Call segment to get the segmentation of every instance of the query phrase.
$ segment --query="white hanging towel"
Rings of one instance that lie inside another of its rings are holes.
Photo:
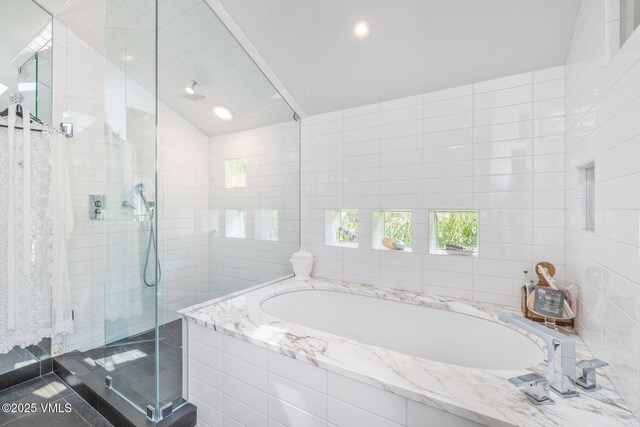
[[[73,210],[71,199],[70,181],[68,171],[66,156],[65,136],[54,132],[50,142],[51,181],[49,199],[49,203],[47,207],[49,223],[45,222],[45,226],[50,229],[52,239],[50,260],[52,308],[52,335],[74,333],[74,327],[71,306],[66,239],[70,237],[74,227]]]
[[[15,169],[15,128],[17,117],[16,110],[17,106],[14,104],[8,107],[8,170],[9,181],[8,204],[8,228],[7,232],[8,254],[8,289],[7,293],[8,301],[7,327],[11,329],[15,328],[15,310],[16,262],[17,245],[16,232],[16,204],[15,195],[17,188]],[[23,223],[23,273],[26,277],[29,273],[31,254],[31,227],[29,219],[31,215],[30,172],[31,165],[30,154],[30,114],[27,109],[23,109],[23,159],[22,163],[23,187],[23,214],[25,219]]]

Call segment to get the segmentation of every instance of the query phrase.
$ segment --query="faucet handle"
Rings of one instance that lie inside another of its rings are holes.
[[[550,405],[555,403],[550,397],[550,390],[549,381],[542,375],[535,373],[531,373],[520,376],[511,378],[508,381],[512,384],[518,387],[521,391],[530,401],[536,405]]]
[[[576,384],[586,391],[593,391],[597,390],[597,386],[596,379],[597,378],[596,371],[599,368],[604,367],[609,365],[609,364],[599,359],[592,359],[588,360],[583,360],[576,363],[576,366],[582,370],[582,374],[576,379]]]

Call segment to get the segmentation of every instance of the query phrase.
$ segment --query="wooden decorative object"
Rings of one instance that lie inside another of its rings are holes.
[[[549,286],[549,284],[542,274],[540,273],[539,272],[538,266],[541,266],[547,269],[550,276],[552,277],[555,275],[556,271],[555,266],[548,262],[543,262],[545,261],[537,263],[534,270],[534,271],[537,275],[539,280],[537,284],[544,286]]]
[[[533,289],[527,295],[527,289],[523,286],[521,290],[521,309],[525,317],[532,320],[540,322],[544,322],[545,318],[529,310],[528,305],[533,305],[534,294]],[[538,272],[538,266],[541,266],[547,269],[550,276],[553,277],[556,272],[555,266],[548,262],[542,262],[538,263],[534,268],[539,280],[538,285],[550,287],[550,285],[541,273]],[[557,319],[556,324],[563,326],[567,326],[574,327],[574,318],[570,319]]]
[[[544,322],[544,317],[538,315],[529,310],[527,306],[527,298],[533,296],[533,291],[527,295],[527,291],[524,285],[521,289],[521,309],[525,317],[532,320],[539,322]],[[557,325],[574,327],[574,318],[572,319],[557,319],[556,322]]]

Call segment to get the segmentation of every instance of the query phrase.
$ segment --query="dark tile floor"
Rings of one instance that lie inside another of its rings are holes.
[[[99,387],[104,388],[106,375],[112,377],[112,388],[142,409],[155,401],[155,365],[156,361],[155,330],[147,332],[112,343],[107,346],[81,352],[72,352],[55,358],[59,363],[91,388]],[[182,382],[182,329],[181,320],[176,320],[159,327],[158,355],[161,406],[172,401],[176,408],[183,401],[181,396]]]
[[[71,389],[59,378],[52,373],[31,380],[0,392],[0,415],[0,426],[15,427],[32,427],[36,426],[45,427],[108,427],[113,426],[93,408]],[[8,412],[3,409],[5,404],[35,404],[35,411],[26,413],[22,411],[18,412]],[[51,408],[56,408],[55,412],[51,412]],[[49,411],[44,410],[49,407]]]

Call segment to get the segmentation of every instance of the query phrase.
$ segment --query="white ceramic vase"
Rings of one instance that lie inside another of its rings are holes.
[[[315,259],[312,253],[305,250],[302,246],[300,250],[292,254],[290,260],[292,264],[293,269],[295,277],[295,280],[302,281],[308,281],[311,277],[311,273]]]

